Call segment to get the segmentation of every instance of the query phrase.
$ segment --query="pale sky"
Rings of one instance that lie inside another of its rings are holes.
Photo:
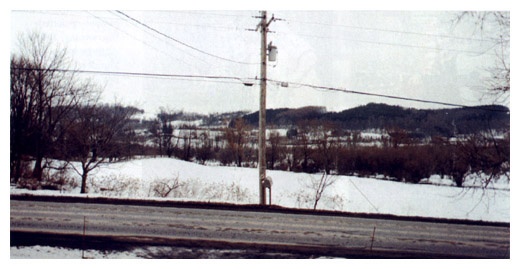
[[[490,35],[480,34],[470,22],[453,23],[458,11],[407,11],[395,10],[379,11],[315,10],[293,11],[282,7],[282,10],[268,10],[268,16],[281,19],[271,23],[268,38],[278,49],[277,62],[269,62],[267,73],[269,79],[289,82],[289,87],[285,88],[273,82],[267,84],[267,108],[275,108],[308,106],[324,106],[330,111],[339,111],[372,102],[393,104],[419,108],[438,108],[443,106],[313,89],[295,83],[301,83],[371,93],[468,105],[490,104],[490,100],[482,100],[482,86],[488,75],[486,68],[492,67],[496,58]],[[259,22],[257,10],[197,10],[192,7],[178,10],[140,11],[110,6],[111,11],[103,10],[88,11],[84,8],[72,11],[62,10],[10,11],[11,53],[16,52],[18,35],[37,31],[50,36],[55,43],[66,48],[77,69],[101,71],[236,77],[241,80],[134,77],[91,74],[85,75],[102,88],[104,101],[109,102],[118,101],[145,109],[147,114],[156,114],[161,106],[170,109],[204,113],[242,110],[257,111],[259,107],[259,84],[254,78],[259,77],[260,47],[260,33],[253,31]],[[115,11],[116,9],[163,34],[155,32]],[[244,86],[242,82],[256,82],[253,87]]]

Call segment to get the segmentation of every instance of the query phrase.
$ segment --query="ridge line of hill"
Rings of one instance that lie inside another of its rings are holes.
[[[268,125],[272,127],[295,127],[312,122],[331,122],[341,129],[356,130],[381,129],[400,129],[428,136],[437,136],[452,137],[462,134],[469,134],[492,130],[509,130],[510,122],[509,108],[498,105],[490,105],[470,107],[434,109],[424,109],[406,108],[395,105],[369,103],[369,104],[348,109],[338,112],[329,112],[323,107],[310,106],[292,109],[288,108],[266,109],[266,120]],[[254,126],[258,126],[258,111],[240,117],[248,124]]]

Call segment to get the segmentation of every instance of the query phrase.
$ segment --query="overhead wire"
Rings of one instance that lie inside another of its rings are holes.
[[[108,20],[117,20],[124,21],[135,27],[134,23],[128,21],[128,17],[120,17],[121,15],[111,10],[107,10],[105,12],[114,13],[114,16],[106,17],[108,16],[99,16],[94,14],[93,11],[84,11],[89,17],[93,17],[107,25],[128,36],[153,49],[178,60],[189,66],[199,69],[199,68],[180,59],[155,47],[148,43],[144,40],[138,38],[110,22]],[[82,15],[80,14],[74,14],[69,11],[54,11],[26,10],[28,11],[23,10],[18,12],[40,13],[48,15],[53,15],[72,16],[77,17]],[[211,63],[207,61],[188,52],[184,52],[185,54],[190,56],[202,62],[207,65],[211,65]],[[170,45],[172,43],[167,42],[156,35],[143,31],[144,32]],[[178,47],[174,46],[175,47],[178,49]]]
[[[192,27],[211,28],[215,29],[236,30],[241,30],[241,27],[235,27],[219,25],[207,24],[180,23],[168,21],[158,20],[149,20],[155,23],[164,24],[184,26]],[[62,16],[85,17],[89,17],[85,15],[75,14],[70,11],[58,11],[36,10],[14,10],[13,12],[39,13],[42,14],[58,16]],[[123,18],[113,17],[101,16],[97,16],[98,18],[108,20],[124,20]],[[92,16],[92,10],[81,10],[83,11],[78,10],[78,12],[85,12],[91,14],[88,16]],[[110,9],[105,11],[110,12]],[[202,14],[201,12],[197,14]],[[189,13],[191,12],[186,12]]]
[[[220,25],[210,24],[206,24],[196,23],[198,24],[183,22],[182,23],[176,22],[162,20],[152,19],[151,20],[147,20],[147,21],[159,24],[178,25],[178,26],[189,27],[209,28],[216,29],[234,30],[238,30],[241,28],[237,27],[226,26]],[[125,18],[113,18],[122,20]]]
[[[162,36],[179,44],[196,51],[203,54],[222,60],[239,64],[253,65],[257,65],[259,63],[254,63],[238,61],[213,54],[200,49],[193,46],[177,39],[158,30],[136,19],[121,11],[117,10],[116,11],[116,12],[124,16],[138,24]]]
[[[278,83],[286,82],[289,85],[296,85],[303,86],[314,89],[332,91],[340,92],[344,93],[361,95],[392,99],[424,103],[455,107],[477,109],[498,112],[509,112],[502,109],[498,109],[479,107],[465,105],[446,102],[414,98],[382,94],[357,91],[331,87],[314,85],[305,83],[289,82],[270,79],[266,80]]]
[[[117,15],[122,17],[122,18],[130,23],[133,22],[132,24],[136,23],[135,19],[131,19],[128,15],[126,16],[120,13],[123,13],[119,11],[109,11]],[[185,52],[187,54],[194,58],[203,62],[208,66],[215,66],[216,64],[217,63],[205,61],[206,60],[196,56],[189,52]],[[230,71],[228,66],[226,65],[219,65],[218,68],[221,69],[225,70]],[[157,35],[157,31],[151,31],[154,33],[148,33],[151,34],[155,34],[153,35],[155,38],[159,38]],[[252,63],[236,62],[239,63],[250,64],[255,65],[259,65],[259,63]],[[146,29],[150,30],[150,28],[146,26]],[[162,41],[166,41],[163,38]],[[160,35],[163,36],[164,38],[164,35]],[[171,43],[168,44],[172,45]],[[139,24],[139,25],[143,26],[140,24]],[[219,57],[221,56],[216,56]],[[233,61],[235,60],[230,60]]]
[[[189,63],[181,59],[161,50],[153,46],[145,41],[134,36],[105,20],[107,18],[101,18],[101,17],[94,14],[89,11],[84,11],[86,12],[93,17],[113,28],[120,32],[121,32],[135,40],[136,40],[145,45],[157,51],[175,59],[184,63],[185,64],[196,68],[196,67]]]
[[[446,48],[432,47],[416,45],[397,43],[374,41],[363,40],[355,39],[349,39],[337,37],[324,36],[309,34],[289,32],[277,32],[283,34],[295,34],[299,36],[324,39],[330,39],[343,40],[353,42],[372,44],[404,47],[424,49],[443,51],[460,52],[474,54],[485,54],[496,45],[493,45],[489,48],[483,51],[478,51],[462,50]],[[293,22],[305,23],[310,24],[329,26],[347,27],[350,28],[366,30],[408,34],[428,36],[438,37],[442,37],[458,39],[464,40],[465,39],[469,40],[484,41],[490,41],[492,40],[480,39],[476,39],[460,37],[445,35],[439,35],[423,33],[402,31],[382,29],[365,27],[361,27],[345,25],[325,24],[326,23],[312,22],[298,21],[290,20]],[[187,26],[218,28],[237,29],[232,27],[219,27],[211,25],[203,25],[185,24],[166,22],[169,24],[173,24]],[[98,16],[95,17],[103,21],[107,24],[111,25],[102,19]],[[50,13],[56,15],[68,15],[66,14],[56,14]],[[204,14],[202,13],[193,13],[196,14]],[[250,63],[253,64],[258,64],[256,63]],[[93,17],[94,16],[89,12]],[[114,27],[113,25],[110,26]]]
[[[488,52],[496,46],[496,44],[491,44],[489,48],[479,51],[467,50],[450,48],[434,47],[398,43],[364,40],[343,38],[291,32],[290,33],[297,35],[314,38],[343,40],[353,42],[381,45],[405,47],[412,48],[465,53],[479,55],[496,55]],[[494,39],[474,38],[440,34],[423,33],[419,32],[396,30],[379,28],[355,26],[350,25],[334,24],[288,19],[284,21],[325,26],[350,28],[371,31],[377,31],[404,34],[454,39],[463,40],[485,42],[496,42]],[[250,64],[252,65],[260,63],[254,63],[237,61],[209,53],[201,50],[183,42],[175,39],[173,40],[191,49],[219,59],[242,64]],[[162,36],[172,40],[172,37],[165,34],[120,11],[116,11],[127,19],[131,20]],[[185,11],[169,11],[172,12],[178,12],[191,14],[210,15],[233,16],[244,16],[246,15],[227,14]],[[209,25],[178,24],[178,25],[204,27],[235,29],[237,28],[228,27]],[[56,15],[67,15],[60,13]],[[168,24],[176,24],[174,23],[168,22]],[[289,32],[278,32],[281,33],[289,33]]]
[[[334,37],[324,36],[296,33],[290,32],[299,36],[303,36],[307,37],[316,38],[332,39],[349,41],[351,42],[366,43],[379,45],[383,45],[403,47],[423,49],[442,51],[457,52],[479,55],[496,55],[488,52],[490,50],[497,45],[493,44],[488,48],[481,51],[474,51],[468,50],[454,49],[438,47],[431,47],[418,45],[414,45],[399,43],[386,42],[374,41],[363,40]],[[288,32],[280,32],[283,33],[290,33]]]
[[[183,22],[175,22],[162,20],[152,19],[147,21],[160,24],[176,25],[185,27],[191,27],[208,28],[238,31],[245,30],[241,28],[243,27],[235,26],[236,27],[221,25],[210,24],[196,23],[198,24]],[[71,11],[58,11],[36,10],[13,10],[13,12],[38,13],[47,15],[60,16],[83,17],[88,17],[87,15],[75,14]],[[152,12],[168,12],[193,14],[208,15],[218,15],[209,13],[200,13],[177,11],[168,11],[156,10]],[[100,16],[96,16],[102,19],[109,20],[124,20],[124,18],[114,17]],[[81,11],[79,10],[76,12],[84,12],[91,13],[95,11],[89,10],[85,10]],[[218,14],[219,15],[224,16],[233,16],[238,17],[242,15],[234,15]],[[112,12],[112,10],[104,10],[108,12]],[[243,15],[243,17],[247,17],[250,18],[250,16]]]
[[[347,28],[356,29],[366,31],[374,31],[391,33],[396,34],[412,35],[456,40],[463,41],[480,42],[482,47],[482,42],[491,42],[492,44],[488,43],[488,47],[480,51],[461,49],[437,47],[432,47],[419,45],[399,43],[375,41],[342,38],[335,36],[333,37],[310,34],[289,32],[291,33],[300,36],[315,38],[320,38],[340,40],[344,40],[352,42],[366,43],[371,44],[403,47],[434,50],[440,51],[459,52],[478,55],[495,55],[495,54],[488,52],[496,46],[497,40],[490,38],[481,38],[465,37],[453,35],[443,34],[429,33],[390,29],[371,27],[327,23],[294,19],[284,19],[289,23],[293,22],[295,23],[316,25],[323,26]]]
[[[146,39],[138,38],[128,32],[117,26],[113,22],[109,22],[109,20],[113,20],[115,19],[125,21],[131,25],[135,27],[138,20],[131,17],[123,12],[119,11],[108,10],[106,11],[112,13],[116,17],[99,16],[90,11],[84,11],[89,17],[93,17],[102,22],[110,27],[115,29],[120,32],[134,39],[158,52],[162,53],[197,69],[199,68],[162,50],[161,50],[147,42],[146,43]],[[164,42],[166,41],[158,37],[158,31],[154,29],[147,25],[142,25],[145,23],[139,22],[138,24],[141,26],[145,26],[146,29],[154,33],[144,32]],[[207,65],[214,65],[214,63],[209,62],[202,58],[198,57],[194,55],[189,52],[185,52],[185,54],[203,62]],[[40,12],[44,14],[55,15],[70,15],[70,12],[65,13],[47,12]],[[221,70],[222,68],[229,71],[228,66],[219,66]],[[191,47],[187,44],[182,44],[188,46],[188,48],[193,49],[200,51],[197,48]],[[168,40],[171,41],[172,36],[169,36]],[[245,63],[248,64],[260,64],[258,63]],[[198,26],[203,27],[203,25],[195,25]],[[78,16],[81,14],[77,14],[74,16]],[[160,36],[165,36],[165,33]],[[170,45],[170,42],[165,42]]]
[[[190,53],[192,51],[185,51],[178,47],[180,46],[174,46],[171,42],[167,42],[170,41],[159,37],[156,33],[147,31],[140,28],[140,30],[154,38],[163,42],[173,47],[178,50],[182,51],[187,55],[197,60],[202,62],[207,65],[211,65],[213,64],[209,62],[202,58]],[[120,19],[124,21],[133,27],[139,28],[137,27],[139,26],[135,24],[135,22],[115,11],[110,10],[109,12],[114,14],[115,18]]]
[[[397,30],[381,28],[369,27],[348,25],[338,24],[333,24],[318,22],[303,21],[299,20],[286,19],[286,21],[300,23],[305,24],[309,24],[325,26],[338,27],[356,29],[368,31],[376,31],[394,33],[423,36],[444,38],[451,39],[472,41],[487,42],[496,42],[496,40],[489,38],[478,38],[464,37],[452,35],[442,34],[437,34],[418,32],[411,31]]]
[[[134,72],[112,71],[92,70],[70,69],[62,69],[56,68],[54,69],[35,68],[20,68],[14,67],[13,70],[33,71],[56,72],[75,73],[94,74],[103,75],[126,76],[148,77],[159,78],[182,78],[186,79],[190,78],[197,79],[204,79],[223,80],[240,81],[242,84],[247,83],[243,81],[251,80],[251,79],[232,76],[202,75],[173,74],[150,73],[142,72]]]
[[[196,11],[176,10],[161,10],[158,12],[165,12],[182,13],[191,14],[202,15],[206,16],[207,15],[219,16],[232,17],[250,17],[250,15],[235,14],[227,13],[220,13],[200,11]]]
[[[13,70],[38,71],[67,72],[76,73],[96,74],[105,75],[128,76],[163,78],[206,79],[225,80],[238,81],[247,86],[252,86],[253,84],[245,81],[260,80],[259,78],[243,78],[232,76],[200,75],[176,74],[163,74],[155,73],[133,72],[111,71],[90,70],[68,69],[52,69],[30,68],[18,68],[14,67]],[[471,106],[446,102],[440,101],[421,99],[399,96],[374,93],[350,90],[332,87],[322,86],[305,83],[291,82],[270,79],[266,79],[266,81],[280,84],[283,83],[288,83],[288,85],[297,85],[301,87],[306,87],[314,89],[340,92],[349,94],[353,94],[377,97],[383,98],[400,100],[424,103],[464,108],[483,110],[497,112],[508,112],[508,110],[490,108],[479,106]]]
[[[240,84],[245,85],[243,84],[253,85],[257,85],[257,84],[249,82],[245,82],[246,78],[231,80],[231,78],[225,77],[194,77],[183,75],[185,76],[179,75],[181,76],[161,77],[155,77],[156,79],[177,80],[183,81],[202,82],[222,83],[229,84]],[[224,80],[217,80],[219,79],[226,79]],[[237,80],[241,80],[239,81],[235,81]]]
[[[111,75],[143,76],[149,77],[164,78],[204,79],[218,79],[237,80],[244,84],[243,78],[227,76],[216,76],[194,75],[167,74],[145,73],[123,72],[106,71],[84,70],[76,70],[56,69],[53,71],[85,73]],[[362,95],[401,100],[433,104],[456,107],[471,108],[475,108],[469,106],[445,102],[413,98],[380,94],[336,88],[308,84],[304,83],[290,82],[291,86],[296,85],[303,88],[303,86],[319,90],[334,91],[352,94]],[[114,11],[117,13],[152,31],[189,48],[211,56],[216,57],[221,59],[238,63],[242,63],[205,52],[163,33],[120,11]],[[267,79],[267,81],[280,84],[286,81],[282,81]],[[411,34],[419,34],[417,33],[408,32]],[[381,42],[373,42],[376,43],[381,44]],[[119,28],[110,25],[117,29]],[[249,78],[247,79],[251,80],[253,79]],[[259,78],[255,78],[256,81]]]

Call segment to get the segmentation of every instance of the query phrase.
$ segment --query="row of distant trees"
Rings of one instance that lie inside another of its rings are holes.
[[[434,137],[428,140],[418,139],[408,132],[397,128],[388,128],[380,138],[367,139],[362,137],[360,132],[347,132],[333,122],[311,120],[301,122],[283,134],[277,131],[269,132],[266,148],[267,169],[299,172],[370,176],[382,175],[389,179],[416,183],[435,174],[450,177],[461,187],[467,174],[476,173],[484,175],[483,180],[487,184],[500,177],[509,175],[509,132],[499,135],[491,131],[472,134],[453,140],[443,137]],[[157,153],[164,156],[175,157],[188,161],[196,161],[204,164],[209,161],[224,165],[243,167],[256,167],[258,158],[257,151],[257,130],[246,124],[242,118],[238,118],[227,127],[210,131],[193,126],[173,127],[170,122],[156,123],[150,132],[155,137]]]
[[[14,183],[18,183],[21,178],[31,178],[38,184],[54,178],[46,178],[46,171],[51,169],[59,171],[71,167],[81,176],[81,193],[87,192],[86,183],[89,172],[105,162],[130,155],[132,137],[135,133],[128,128],[132,115],[141,112],[137,109],[118,105],[100,104],[99,99],[99,92],[94,85],[84,78],[80,79],[74,70],[65,50],[54,46],[48,37],[38,32],[20,38],[20,53],[11,55],[10,68],[10,105],[10,158],[11,178]],[[80,166],[69,166],[72,161],[80,163]],[[32,169],[27,169],[27,164],[33,164]],[[49,160],[61,160],[55,162]]]

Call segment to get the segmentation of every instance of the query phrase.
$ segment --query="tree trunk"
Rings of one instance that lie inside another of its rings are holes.
[[[326,175],[330,175],[331,170],[330,167],[329,163],[327,160],[325,164],[325,169]]]
[[[42,165],[43,157],[41,156],[37,156],[34,167],[32,175],[34,179],[36,179],[39,181],[43,180],[42,179]]]
[[[81,189],[80,193],[85,194],[83,193],[87,193],[88,189],[87,191],[87,183],[88,171],[84,169],[81,177]]]
[[[455,173],[453,176],[453,178],[455,182],[457,187],[461,188],[463,185],[464,179],[464,175],[460,173]]]
[[[238,154],[237,163],[238,167],[242,167],[242,157],[240,153]]]
[[[15,184],[17,184],[17,183],[21,177],[22,172],[21,169],[21,157],[17,154],[14,158],[14,172],[13,179]]]

